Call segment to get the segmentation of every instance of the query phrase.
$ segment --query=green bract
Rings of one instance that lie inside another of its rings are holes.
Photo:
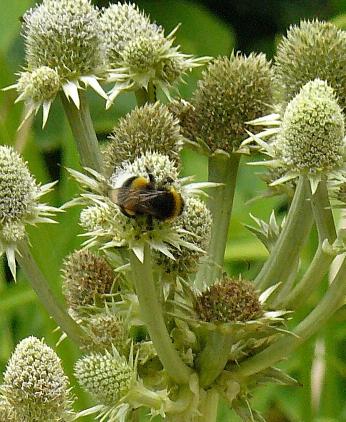
[[[301,21],[299,26],[295,25],[291,26],[287,33],[287,36],[279,43],[275,60],[275,75],[277,88],[280,95],[280,100],[286,105],[299,92],[300,88],[311,80],[318,78],[327,82],[334,90],[342,109],[346,108],[346,32],[339,29],[331,23],[314,20],[312,21]]]

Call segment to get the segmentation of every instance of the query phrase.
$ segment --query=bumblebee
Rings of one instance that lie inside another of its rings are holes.
[[[141,176],[134,176],[127,179],[120,188],[114,189],[110,192],[110,197],[112,201],[118,205],[122,213],[128,217],[134,218],[141,215],[145,215],[151,218],[155,218],[162,221],[169,220],[179,216],[183,212],[184,202],[182,196],[175,190],[173,186],[169,186],[166,188],[157,188],[154,176],[148,172],[148,179]],[[167,185],[171,184],[174,180],[167,178]]]

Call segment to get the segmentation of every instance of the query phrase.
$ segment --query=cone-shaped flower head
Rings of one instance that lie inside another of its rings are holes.
[[[174,222],[183,210],[185,199],[192,195],[200,192],[201,184],[187,183],[187,179],[178,179],[179,170],[176,163],[170,160],[168,156],[153,152],[148,152],[132,161],[125,161],[108,180],[92,171],[93,178],[71,170],[70,171],[83,187],[90,189],[95,193],[82,194],[77,202],[88,206],[81,213],[81,224],[87,231],[86,235],[90,239],[86,242],[86,246],[96,246],[104,248],[119,247],[127,247],[133,250],[139,259],[143,260],[144,247],[147,242],[154,249],[173,259],[171,249],[178,249],[183,246],[196,250],[196,246],[184,240],[181,235],[186,231],[174,224]],[[137,189],[131,183],[140,180],[140,185]],[[124,208],[124,204],[131,208],[132,216]],[[138,203],[141,207],[138,212],[136,211]]]
[[[15,411],[16,421],[38,422],[47,421],[58,422],[72,420],[72,414],[70,408],[71,403],[69,389],[68,380],[63,371],[60,360],[53,350],[35,337],[30,337],[21,341],[17,346],[13,354],[8,363],[4,376],[4,382],[1,388],[3,395]]]
[[[12,273],[15,278],[15,260],[16,242],[24,239],[26,235],[25,230],[25,224],[34,224],[40,222],[54,222],[48,218],[57,209],[38,203],[39,198],[50,190],[52,184],[40,186],[35,181],[22,157],[11,147],[7,146],[0,146],[0,255],[6,252],[8,261]]]
[[[83,350],[90,352],[99,352],[112,351],[113,346],[121,353],[125,353],[128,348],[127,335],[125,327],[122,321],[120,321],[118,317],[110,312],[105,312],[93,315],[83,321],[83,326],[87,335],[83,339]]]
[[[107,99],[107,97],[98,82],[98,77],[103,75],[105,69],[104,56],[98,10],[91,4],[90,0],[44,0],[41,4],[31,9],[24,15],[23,32],[25,39],[26,67],[27,72],[21,74],[17,84],[13,85],[19,92],[19,99],[27,102],[29,106],[29,112],[37,111],[42,103],[44,107],[44,125],[47,119],[51,103],[59,89],[63,89],[67,98],[71,98],[79,109],[79,99],[78,90],[80,81],[86,86],[90,85],[94,90]]]
[[[262,314],[262,310],[258,295],[255,290],[253,283],[241,280],[230,279],[226,276],[222,281],[211,286],[197,297],[196,304],[196,312],[203,321],[210,322],[224,322],[249,321],[256,318]]]
[[[346,32],[339,29],[331,23],[315,21],[302,21],[299,26],[291,26],[285,38],[279,43],[275,60],[275,76],[278,90],[281,94],[281,101],[286,105],[299,91],[301,87],[311,80],[318,78],[326,81],[334,90],[339,103],[344,111],[346,104]]]
[[[120,120],[113,133],[110,137],[110,141],[105,151],[104,155],[107,166],[110,170],[112,174],[122,161],[133,160],[146,152],[158,152],[166,155],[173,159],[177,160],[179,151],[182,143],[182,137],[180,133],[179,123],[172,115],[166,106],[159,103],[149,104],[142,107],[137,108]]]
[[[192,244],[199,249],[192,250],[183,246],[178,250],[173,253],[175,260],[170,259],[162,255],[157,255],[156,261],[166,273],[175,276],[185,277],[197,270],[200,258],[205,255],[205,251],[208,245],[210,239],[212,220],[211,214],[204,202],[195,197],[190,197],[186,199],[182,215],[177,219],[176,224],[187,232],[181,236],[184,240]]]
[[[319,180],[322,174],[328,173],[342,164],[344,147],[344,120],[342,110],[338,104],[333,89],[324,81],[317,79],[303,86],[298,94],[288,105],[285,112],[275,146],[278,154],[287,167],[298,174],[307,174],[310,178]]]
[[[173,46],[175,30],[165,38],[163,28],[150,22],[149,18],[145,15],[134,5],[117,3],[112,5],[105,9],[101,18],[101,22],[108,65],[111,70],[109,80],[116,83],[110,94],[109,106],[121,91],[143,88],[148,88],[149,82],[161,88],[169,98],[169,91],[173,84],[181,79],[184,74],[192,68],[200,65],[203,60],[195,59],[188,55],[179,52],[179,48]]]
[[[105,301],[104,295],[109,294],[116,288],[117,278],[111,267],[104,258],[88,250],[81,250],[71,253],[64,261],[62,270],[63,280],[63,292],[68,306],[72,311],[79,312],[83,312],[83,307],[94,305],[103,305]]]
[[[207,144],[212,153],[219,149],[229,152],[237,150],[241,141],[245,138],[245,123],[268,112],[272,99],[272,73],[268,62],[263,54],[252,54],[247,57],[237,54],[232,54],[230,58],[225,57],[216,59],[209,65],[198,85],[191,102],[194,107],[188,123],[189,130],[195,141],[200,140]]]
[[[88,355],[78,360],[75,366],[75,375],[80,385],[96,399],[100,403],[107,405],[114,405],[129,392],[135,381],[136,375],[134,370],[127,362],[124,358],[115,353],[106,352],[105,354],[96,353]]]

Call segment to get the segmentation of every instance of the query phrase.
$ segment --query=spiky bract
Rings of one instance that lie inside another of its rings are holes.
[[[336,26],[328,22],[312,21],[301,21],[299,26],[295,25],[291,26],[287,33],[287,36],[279,43],[275,60],[275,76],[277,88],[280,94],[280,98],[284,106],[297,94],[303,85],[317,78],[324,80],[333,88],[338,99],[340,105],[345,111],[346,103],[346,74],[344,70],[346,66],[346,32],[337,28]]]
[[[14,410],[15,414],[15,420],[29,422],[38,422],[47,421],[58,422],[70,420],[72,414],[70,408],[70,398],[68,380],[63,371],[60,360],[54,351],[40,340],[34,337],[30,337],[21,341],[17,346],[13,354],[8,363],[4,376],[4,382],[1,388],[3,395]]]
[[[270,65],[263,54],[252,54],[247,57],[234,53],[229,57],[223,57],[214,60],[204,72],[191,101],[195,109],[191,114],[189,127],[195,140],[200,139],[207,144],[211,151],[214,152],[219,149],[229,152],[236,150],[241,142],[245,137],[246,122],[267,113],[272,102],[272,74]]]

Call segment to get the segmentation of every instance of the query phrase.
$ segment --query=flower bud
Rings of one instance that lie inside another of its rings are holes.
[[[196,299],[195,309],[200,319],[207,322],[244,322],[255,319],[263,313],[260,304],[259,298],[252,283],[247,281],[234,279],[224,276],[222,280],[216,283],[200,294]]]
[[[284,114],[281,127],[275,146],[279,155],[286,166],[299,173],[314,174],[324,172],[329,172],[342,164],[344,146],[344,121],[342,111],[337,102],[333,89],[324,81],[317,79],[307,83],[288,105]]]
[[[53,350],[35,337],[30,337],[21,341],[17,346],[13,354],[8,363],[4,376],[4,382],[2,388],[2,393],[15,412],[15,420],[31,422],[54,421],[63,421],[70,420],[71,415],[70,404],[71,404],[69,391],[68,380],[63,371],[60,360]]]
[[[189,126],[195,141],[201,140],[205,142],[213,153],[219,149],[228,152],[236,150],[243,139],[247,136],[245,130],[245,123],[256,118],[268,113],[272,98],[272,73],[268,62],[263,54],[252,54],[247,57],[237,54],[232,54],[229,58],[225,57],[216,59],[209,65],[198,85],[191,102],[195,110],[191,113]]]
[[[276,84],[280,94],[280,99],[285,106],[299,91],[306,83],[317,78],[324,80],[333,88],[338,99],[339,104],[344,111],[346,104],[346,74],[344,70],[346,66],[346,32],[337,28],[336,26],[328,22],[321,22],[316,20],[308,21],[302,20],[300,24],[291,26],[287,33],[278,46],[275,61],[275,74]]]
[[[96,353],[88,355],[78,360],[75,366],[75,375],[78,381],[83,388],[94,397],[96,401],[102,404],[111,406],[114,405],[129,392],[135,380],[135,373],[133,368],[127,363],[125,359],[121,357],[116,353],[111,353],[107,352],[104,354]]]
[[[60,87],[60,81],[58,73],[53,69],[46,66],[42,66],[30,72],[22,72],[17,84],[17,90],[20,94],[19,98],[26,100],[28,99],[35,103],[40,103],[44,101],[48,101],[54,99]]]
[[[105,299],[103,295],[111,293],[116,283],[117,279],[111,267],[104,258],[87,250],[81,250],[71,253],[64,261],[62,270],[63,280],[63,291],[68,307],[74,311],[80,312],[82,307],[90,305],[104,304]]]
[[[120,163],[127,160],[133,160],[147,152],[157,152],[166,155],[173,160],[177,160],[179,151],[181,147],[182,139],[178,122],[171,114],[166,106],[159,103],[145,105],[145,106],[136,109],[120,120],[113,133],[110,137],[110,142],[104,153],[107,167],[113,172]]]

